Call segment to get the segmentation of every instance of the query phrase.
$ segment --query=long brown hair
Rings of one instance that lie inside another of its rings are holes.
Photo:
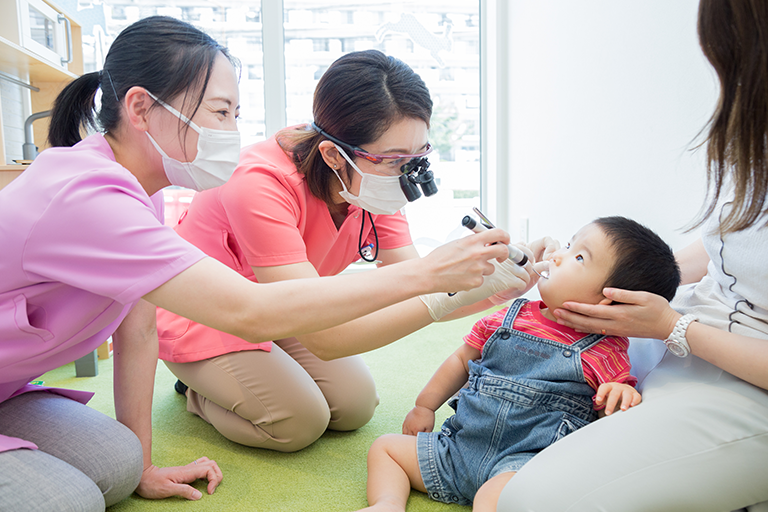
[[[766,196],[768,192],[768,160],[766,142],[768,135],[768,3],[764,0],[700,0],[698,16],[698,35],[703,52],[716,71],[720,84],[720,94],[716,109],[708,124],[707,149],[707,165],[708,205],[695,226],[700,226],[714,211],[728,177],[733,182],[734,194],[732,207],[720,223],[721,233],[737,232],[754,225],[766,212]]]
[[[420,77],[407,65],[401,61],[376,50],[368,50],[346,54],[335,61],[322,76],[315,90],[313,102],[314,123],[328,134],[351,145],[360,146],[376,141],[394,123],[404,118],[417,118],[429,125],[432,109],[432,103],[428,89]],[[291,157],[299,172],[305,175],[310,192],[330,206],[333,202],[333,187],[336,177],[324,161],[318,147],[326,138],[314,129],[287,129],[279,132],[277,138],[284,151]]]

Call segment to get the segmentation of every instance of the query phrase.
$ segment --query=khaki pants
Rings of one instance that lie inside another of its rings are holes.
[[[192,363],[164,363],[187,387],[187,410],[199,416],[212,425],[225,437],[240,444],[284,452],[297,451],[313,443],[328,429],[343,431],[354,430],[366,424],[372,417],[379,400],[373,379],[366,365],[358,355],[331,361],[323,361],[304,348],[294,337],[274,342],[271,352],[257,350],[231,353]]]

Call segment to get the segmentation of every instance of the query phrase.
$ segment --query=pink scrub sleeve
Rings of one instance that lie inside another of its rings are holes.
[[[204,257],[202,252],[181,238],[170,228],[160,223],[156,207],[136,184],[121,183],[100,172],[86,173],[63,188],[49,204],[49,213],[39,219],[28,236],[23,255],[23,270],[31,280],[40,281],[47,280],[54,281],[126,304],[137,300],[183,270]]]
[[[161,191],[150,198],[133,175],[115,161],[110,146],[101,134],[95,134],[71,148],[51,148],[43,152],[21,176],[0,192],[0,218],[14,219],[0,227],[0,246],[3,250],[0,271],[0,400],[39,388],[26,384],[44,373],[87,354],[111,336],[138,299],[206,256],[163,224],[163,202]],[[17,445],[0,435],[0,451]]]

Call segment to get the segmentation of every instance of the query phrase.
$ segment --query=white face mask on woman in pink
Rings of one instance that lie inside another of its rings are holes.
[[[239,131],[222,130],[200,127],[174,108],[147,91],[149,95],[174,115],[186,123],[199,134],[196,156],[192,162],[181,162],[168,156],[160,147],[149,133],[145,132],[163,158],[163,164],[166,175],[171,184],[199,191],[216,187],[224,184],[232,175],[239,161],[240,149],[240,135]]]

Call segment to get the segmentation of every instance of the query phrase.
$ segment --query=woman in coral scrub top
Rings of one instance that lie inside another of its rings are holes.
[[[263,283],[336,275],[365,254],[363,247],[372,245],[370,259],[377,259],[380,267],[418,259],[402,209],[407,201],[398,181],[403,163],[429,154],[428,133],[432,104],[428,90],[420,77],[401,61],[374,50],[347,54],[332,64],[320,80],[314,96],[314,123],[282,130],[272,138],[244,149],[238,169],[226,185],[197,195],[175,229],[184,238],[251,281]],[[256,345],[160,309],[158,316],[160,356],[179,379],[175,389],[186,394],[188,410],[210,423],[228,439],[245,445],[288,452],[307,447],[329,429],[348,432],[368,423],[379,401],[369,369],[358,356],[346,357],[387,344],[436,320],[418,297],[333,329],[307,330],[294,337],[277,337],[271,342]],[[463,301],[469,305],[464,314],[488,308],[490,293]],[[516,267],[519,277],[512,280],[529,278]],[[360,291],[364,285],[356,282],[354,288]]]

